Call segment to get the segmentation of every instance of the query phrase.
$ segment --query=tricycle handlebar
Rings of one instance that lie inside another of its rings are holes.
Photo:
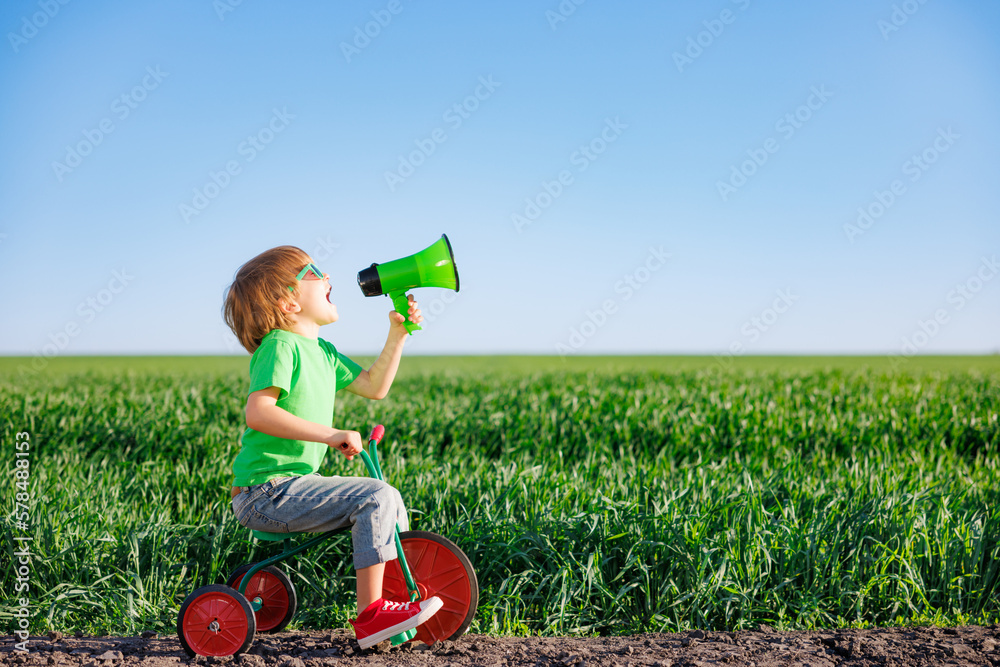
[[[377,445],[384,436],[385,430],[383,425],[380,424],[375,426],[368,437],[369,442],[374,441]]]

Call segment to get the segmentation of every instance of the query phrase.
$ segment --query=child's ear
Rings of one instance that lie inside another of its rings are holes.
[[[295,301],[290,299],[279,299],[279,307],[283,313],[287,314],[291,314],[299,312],[301,310],[301,306]]]

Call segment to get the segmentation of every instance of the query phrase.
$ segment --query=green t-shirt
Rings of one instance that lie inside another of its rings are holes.
[[[283,330],[273,330],[266,335],[251,358],[249,394],[272,386],[281,389],[276,405],[294,415],[312,422],[332,426],[336,392],[352,383],[362,369],[356,362],[339,353],[332,344],[322,339],[313,339]],[[256,431],[248,427],[242,437],[242,446],[233,464],[234,486],[250,486],[264,483],[276,477],[300,476],[317,472],[329,448],[326,444],[279,438]]]

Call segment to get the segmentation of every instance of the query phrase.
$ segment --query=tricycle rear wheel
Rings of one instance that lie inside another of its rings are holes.
[[[186,598],[178,613],[177,634],[185,651],[191,658],[196,655],[211,656],[223,656],[240,654],[249,648],[255,635],[256,621],[252,608],[246,598],[237,591],[227,586],[212,584],[197,589]]]
[[[298,604],[296,591],[290,578],[281,570],[274,566],[267,566],[254,574],[245,590],[245,596],[248,602],[260,597],[262,607],[255,613],[258,633],[278,633],[287,626],[296,612]],[[246,563],[236,568],[230,575],[227,582],[231,588],[238,589],[245,573],[249,571],[253,564]]]

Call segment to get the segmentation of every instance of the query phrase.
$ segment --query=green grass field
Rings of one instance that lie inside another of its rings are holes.
[[[407,357],[389,398],[375,403],[340,393],[336,425],[365,432],[376,422],[387,425],[382,467],[410,505],[413,528],[439,532],[458,542],[476,565],[483,596],[473,632],[603,634],[655,630],[744,628],[763,623],[782,628],[925,622],[988,622],[1000,617],[1000,356],[984,357],[917,357],[895,365],[887,357],[626,357]],[[233,567],[275,547],[255,547],[232,515],[228,490],[242,422],[248,357],[0,359],[0,411],[8,473],[3,480],[0,630],[12,632],[17,601],[13,535],[33,535],[29,594],[33,635],[52,629],[98,633],[173,632],[178,606],[194,587],[222,581]],[[342,627],[353,614],[354,581],[347,535],[299,557],[290,571],[302,605],[292,628]],[[17,432],[30,433],[30,530],[17,530],[14,517]],[[363,464],[330,454],[322,473],[364,475]]]
[[[453,356],[449,357],[407,356],[399,371],[399,379],[414,375],[441,374],[551,372],[630,372],[653,371],[664,373],[705,370],[770,371],[814,371],[939,372],[1000,373],[1000,354],[987,356],[921,356],[895,362],[887,356],[584,356],[567,357],[547,356]],[[246,373],[250,355],[233,356],[137,357],[120,356],[108,357],[95,356],[42,358],[0,357],[0,377],[15,378],[72,373],[125,373],[130,372],[184,374]],[[357,362],[367,365],[374,361],[373,357],[356,357]]]

